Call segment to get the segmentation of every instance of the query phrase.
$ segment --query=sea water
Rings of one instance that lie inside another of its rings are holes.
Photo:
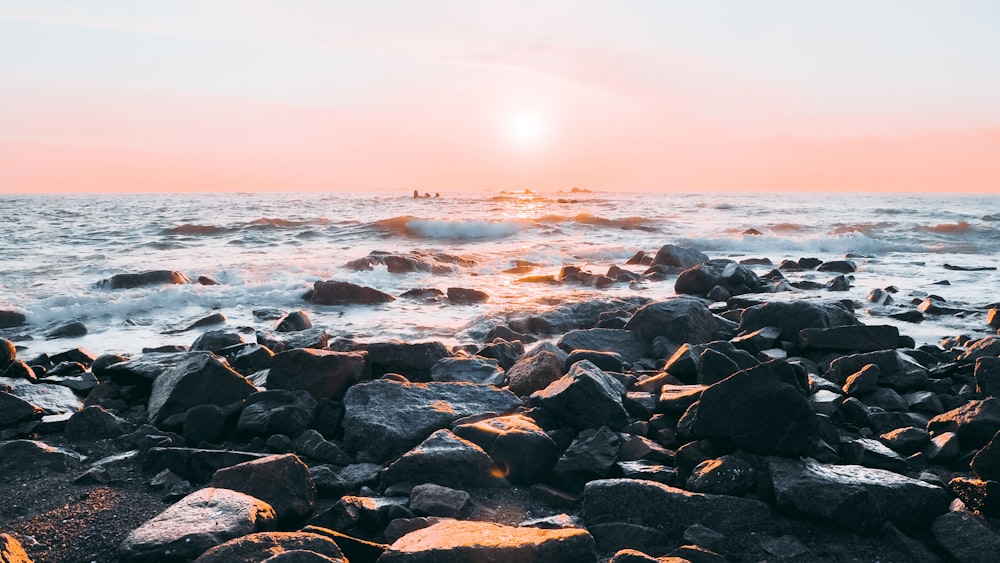
[[[853,300],[864,323],[895,325],[922,345],[958,334],[980,337],[994,332],[985,323],[984,308],[1000,300],[997,271],[959,271],[943,267],[986,268],[1000,265],[1000,196],[885,194],[708,194],[579,192],[517,193],[488,191],[413,198],[409,193],[325,193],[0,196],[0,308],[25,313],[25,326],[0,330],[0,336],[17,341],[24,357],[82,346],[96,353],[136,353],[147,347],[191,343],[204,329],[242,330],[248,342],[274,322],[253,316],[254,309],[303,310],[333,338],[470,343],[482,335],[483,327],[502,322],[506,315],[543,311],[562,304],[609,297],[638,296],[660,300],[675,296],[673,280],[619,283],[603,289],[573,284],[524,283],[526,276],[556,276],[564,265],[603,275],[613,264],[641,273],[645,267],[624,265],[639,250],[652,254],[665,243],[697,248],[713,258],[769,258],[774,266],[753,266],[760,275],[787,259],[814,257],[826,261],[851,256],[858,268],[849,291],[809,290],[762,295],[768,299]],[[486,303],[472,304],[401,299],[378,306],[318,306],[302,299],[316,280],[350,281],[398,296],[409,289],[461,287],[483,290],[491,297]],[[895,286],[897,304],[936,294],[967,313],[929,318],[919,324],[890,320],[865,300],[871,288]],[[206,275],[219,285],[164,285],[112,290],[99,285],[114,274],[173,269],[193,279]],[[390,273],[383,264],[361,271],[347,265],[375,251],[418,256],[442,266],[435,272]],[[83,321],[89,334],[78,338],[47,340],[47,332],[68,321]],[[167,335],[214,311],[227,315],[228,324]],[[789,278],[824,283],[835,274],[811,271],[787,274]]]

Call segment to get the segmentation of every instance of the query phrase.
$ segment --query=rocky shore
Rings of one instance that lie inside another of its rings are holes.
[[[918,346],[895,326],[861,323],[854,309],[865,306],[902,322],[969,312],[929,296],[911,303],[894,301],[895,287],[871,293],[866,304],[836,298],[855,272],[850,257],[831,261],[799,259],[758,277],[747,263],[711,259],[696,250],[666,245],[655,256],[637,255],[634,263],[648,265],[647,278],[673,279],[678,297],[661,301],[603,298],[496,318],[476,345],[450,347],[438,342],[333,340],[305,311],[271,312],[274,330],[247,341],[239,331],[225,329],[204,331],[189,347],[151,350],[132,357],[75,350],[23,359],[12,341],[0,339],[0,562],[147,561],[255,562],[348,561],[352,563],[485,562],[960,561],[995,561],[1000,540],[1000,337],[943,337],[939,345]],[[304,309],[316,306],[377,306],[396,297],[346,282],[322,281],[304,298]],[[605,276],[568,269],[553,283],[625,284],[631,274],[622,268]],[[107,286],[187,282],[182,274],[151,272],[115,277]],[[802,284],[784,275],[803,270],[831,273],[827,284]],[[489,298],[484,291],[450,288],[448,299],[473,303]],[[983,303],[983,327],[1000,326],[997,304]],[[5,327],[25,322],[13,311],[0,311]],[[219,314],[194,326],[225,324]],[[800,298],[775,300],[777,290]]]

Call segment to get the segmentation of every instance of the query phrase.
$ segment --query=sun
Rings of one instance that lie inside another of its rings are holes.
[[[524,111],[510,113],[506,119],[506,131],[509,141],[513,148],[524,151],[533,152],[540,149],[546,144],[549,127],[547,122],[538,112]]]

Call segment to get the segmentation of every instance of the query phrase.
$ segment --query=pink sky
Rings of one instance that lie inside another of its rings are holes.
[[[378,3],[378,9],[298,0],[283,2],[146,3],[13,1],[0,6],[0,193],[85,192],[392,190],[570,189],[685,191],[907,191],[1000,193],[1000,74],[994,70],[1000,43],[988,22],[1000,21],[1000,4],[993,2],[843,2],[634,2],[469,3]]]

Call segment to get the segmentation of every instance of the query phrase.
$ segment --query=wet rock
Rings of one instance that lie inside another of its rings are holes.
[[[152,424],[159,425],[176,415],[181,415],[192,407],[203,404],[212,404],[223,407],[240,402],[246,397],[258,390],[247,379],[230,368],[226,362],[211,354],[202,352],[192,354],[168,371],[164,372],[153,381],[148,404],[149,419]]]
[[[483,303],[489,301],[489,295],[485,292],[478,290],[468,288],[448,287],[446,293],[448,300],[454,303],[463,304]]]
[[[890,522],[904,529],[915,529],[925,525],[947,510],[950,498],[942,488],[888,471],[852,465],[825,465],[809,459],[805,460],[769,458],[767,462],[771,485],[777,507],[784,510],[811,515],[859,532],[875,534],[883,523]]]
[[[318,404],[308,391],[275,389],[254,393],[247,396],[246,402],[237,422],[237,429],[241,432],[259,436],[269,436],[275,434],[283,434],[293,438],[298,436],[307,429],[312,420]]]
[[[598,550],[602,552],[618,552],[625,548],[635,548],[638,553],[643,551],[661,553],[669,549],[670,539],[662,532],[654,528],[626,522],[608,522],[592,524],[586,528],[593,536]],[[656,559],[652,559],[656,563],[660,562]]]
[[[258,563],[266,561],[276,563],[302,563],[308,562],[347,563],[346,559],[335,541],[323,535],[300,531],[298,532],[259,532],[236,538],[211,548],[196,559],[196,563]],[[301,554],[308,553],[317,559],[292,559],[288,556],[296,553]]]
[[[788,363],[780,361],[772,361],[738,373],[705,389],[698,402],[692,405],[683,417],[689,419],[691,436],[702,438],[727,438],[737,445],[758,453],[772,453],[780,455],[793,455],[806,453],[811,450],[818,436],[818,424],[816,416],[796,382],[799,376]]]
[[[165,331],[164,334],[176,334],[185,332],[202,327],[226,323],[228,319],[223,313],[213,313],[195,321],[183,328],[173,330]]]
[[[522,404],[511,392],[486,385],[462,383],[409,383],[386,380],[376,380],[351,386],[344,398],[344,441],[349,452],[356,452],[360,461],[384,462],[414,447],[436,430],[449,427],[452,422],[462,417],[492,412],[506,414]]]
[[[828,328],[806,328],[799,331],[798,340],[800,347],[806,349],[810,348],[828,350],[864,352],[891,349],[897,347],[899,340],[899,332],[896,327],[889,325],[853,325]]]
[[[796,537],[788,535],[777,537],[768,537],[761,540],[760,545],[767,553],[779,560],[793,559],[799,557],[809,554],[809,549]]]
[[[429,381],[431,368],[441,359],[451,355],[445,346],[439,342],[426,342],[412,343],[400,341],[390,341],[367,343],[356,343],[344,341],[338,341],[330,345],[331,349],[347,351],[368,351],[367,359],[372,377],[379,377],[386,373],[396,373],[401,374],[411,381]]]
[[[616,372],[622,372],[624,369],[624,362],[619,354],[612,352],[606,352],[590,350],[575,350],[568,355],[566,362],[567,369],[577,363],[585,360],[590,362],[599,368],[605,371]]]
[[[554,482],[573,491],[582,490],[585,484],[589,481],[606,477],[617,460],[622,441],[618,435],[605,426],[598,429],[588,429],[580,433],[558,460],[552,470]]]
[[[1000,357],[995,357],[985,356],[976,359],[974,373],[977,388],[977,392],[981,394],[986,398],[1000,396]]]
[[[182,433],[188,444],[215,443],[221,441],[229,429],[231,418],[222,407],[212,404],[196,405],[187,410],[184,417]]]
[[[949,432],[954,432],[957,436],[963,449],[978,449],[987,444],[1000,429],[1000,399],[991,398],[983,400],[973,400],[962,406],[934,417],[928,422],[927,429],[933,435]]]
[[[145,562],[194,559],[208,549],[234,538],[257,532],[273,530],[275,523],[275,512],[269,505],[258,499],[238,492],[224,489],[206,488],[190,494],[165,510],[129,534],[119,547],[120,554],[124,561]]]
[[[965,352],[960,355],[958,359],[961,362],[973,362],[982,357],[995,357],[1000,356],[1000,336],[991,336],[980,339],[969,345]]]
[[[200,351],[217,352],[225,348],[238,345],[245,344],[243,337],[239,334],[234,332],[228,332],[221,330],[216,331],[208,331],[200,335],[192,344],[190,348],[193,351]]]
[[[167,469],[184,479],[198,483],[205,482],[219,469],[266,457],[266,454],[241,451],[189,448],[183,447],[152,447],[147,451],[142,459],[142,466],[144,470],[158,472]]]
[[[431,380],[438,382],[467,382],[493,385],[498,386],[502,384],[505,378],[505,374],[495,359],[482,358],[474,357],[464,357],[444,358],[438,361],[431,370]]]
[[[495,359],[503,370],[509,370],[526,351],[522,342],[517,340],[510,342],[499,338],[477,350],[475,355],[483,357]]]
[[[293,444],[294,450],[301,455],[327,463],[331,463],[339,465],[348,465],[354,461],[336,442],[328,441],[317,431],[313,429],[308,429],[301,433],[296,439]]]
[[[641,459],[633,461],[621,461],[616,464],[616,471],[620,472],[620,476],[631,479],[639,479],[653,481],[664,484],[671,485],[676,481],[676,470],[671,466],[656,462]]]
[[[31,404],[18,397],[2,391],[0,391],[0,427],[11,425],[42,417],[42,409]]]
[[[897,453],[880,442],[870,439],[860,438],[844,443],[841,449],[844,462],[872,468],[888,470],[896,473],[905,474],[909,468],[906,460]]]
[[[213,476],[209,486],[218,488],[234,490],[264,501],[273,508],[278,521],[294,523],[310,515],[315,507],[317,494],[307,466],[293,454],[269,456],[218,470]]]
[[[305,311],[300,310],[284,314],[281,318],[276,320],[273,326],[273,330],[280,332],[288,332],[299,331],[311,328],[313,325],[309,316]]]
[[[310,528],[326,528],[337,531],[346,531],[356,527],[370,532],[383,530],[387,527],[390,521],[401,518],[413,518],[413,513],[406,506],[409,498],[403,497],[379,497],[343,496],[328,510],[310,519]]]
[[[151,285],[185,284],[191,282],[188,278],[179,272],[163,270],[134,273],[117,274],[108,279],[102,281],[99,285],[103,288],[112,289],[127,289]]]
[[[899,390],[919,389],[926,388],[928,384],[928,372],[925,368],[908,356],[896,350],[887,350],[841,356],[832,361],[828,370],[823,373],[823,377],[838,385],[844,385],[849,376],[863,369],[871,363],[879,368],[879,384]]]
[[[447,520],[407,534],[392,544],[378,562],[383,563],[462,563],[496,561],[522,561],[536,563],[558,563],[570,561],[584,563],[597,561],[593,538],[586,530],[577,528],[547,529],[524,527],[515,528],[487,522]]]
[[[44,383],[34,383],[25,379],[14,379],[0,376],[0,388],[24,401],[41,409],[44,415],[56,415],[76,412],[82,408],[84,402],[74,394],[72,390],[64,386]]]
[[[76,321],[71,321],[58,326],[45,334],[47,339],[71,338],[83,336],[88,333],[87,327],[82,322]]]
[[[583,516],[588,525],[605,522],[627,522],[655,528],[670,536],[679,536],[692,525],[698,524],[734,532],[754,530],[771,516],[770,508],[761,501],[725,495],[708,495],[690,492],[650,481],[623,479],[594,480],[587,484],[583,497]]]
[[[741,496],[754,488],[756,484],[756,475],[751,465],[742,459],[731,455],[727,455],[714,459],[706,460],[700,463],[695,467],[687,481],[686,488],[694,492],[712,494]]]
[[[54,447],[44,442],[32,440],[12,440],[0,442],[0,474],[10,474],[31,472],[36,475],[49,471],[65,472],[79,465],[83,458],[79,453],[70,450]]]
[[[434,288],[415,288],[404,292],[399,297],[417,301],[438,302],[446,295],[441,290]]]
[[[355,304],[370,305],[390,302],[396,300],[393,296],[372,288],[362,286],[348,282],[336,281],[316,281],[313,288],[304,297],[307,301],[311,301],[320,305],[346,305]]]
[[[269,389],[277,389],[304,390],[312,394],[315,399],[338,398],[352,384],[360,380],[365,376],[366,354],[362,352],[337,352],[309,349],[294,349],[274,355],[271,361],[271,366],[264,385]]]
[[[512,483],[522,485],[529,485],[544,479],[554,465],[558,457],[558,449],[553,439],[532,420],[524,415],[513,414],[457,424],[452,430],[455,434],[480,446],[491,458],[502,476]]]
[[[738,330],[741,334],[748,333],[770,327],[781,327],[780,339],[791,342],[797,342],[799,333],[802,329],[815,328],[821,329],[860,324],[853,313],[836,304],[824,303],[812,303],[804,301],[770,302],[748,307],[743,313]]]
[[[24,324],[26,320],[25,315],[19,312],[10,310],[0,310],[0,328],[11,328],[20,326]]]
[[[853,261],[847,260],[836,260],[834,261],[827,261],[822,263],[816,267],[817,271],[830,272],[834,272],[844,274],[855,272],[857,269],[856,265]]]
[[[667,244],[660,248],[653,259],[652,265],[663,265],[684,270],[709,261],[709,257],[705,254],[693,248],[683,247],[671,244]]]
[[[461,439],[448,430],[438,430],[414,448],[404,454],[386,467],[381,476],[381,483],[386,486],[398,483],[432,483],[449,487],[476,486],[495,486],[502,483],[491,459],[480,447],[471,442]]]
[[[157,378],[185,360],[197,354],[193,352],[178,352],[174,353],[149,353],[140,357],[106,365],[101,371],[103,372],[102,379],[109,379],[114,382],[123,385],[138,385],[149,386]]]
[[[756,274],[748,267],[727,259],[715,259],[689,268],[680,273],[675,283],[675,289],[676,293],[706,297],[717,288],[721,288],[725,293],[721,295],[722,299],[712,299],[723,301],[734,295],[759,292],[763,290],[763,284]]]
[[[923,450],[930,442],[930,434],[922,428],[912,427],[904,427],[895,429],[879,436],[879,440],[888,447],[904,456],[908,456]]]
[[[453,518],[461,518],[467,514],[472,506],[471,496],[467,492],[437,485],[432,483],[425,483],[412,488],[408,507],[417,514],[429,516],[435,516]]]
[[[622,400],[625,394],[625,388],[623,384],[586,360],[573,365],[568,373],[545,388],[532,394],[531,401],[577,428],[594,428],[605,426],[615,429],[622,429],[628,421],[628,414],[623,405]]]
[[[630,364],[640,359],[650,355],[650,346],[648,341],[635,332],[621,329],[596,328],[583,330],[571,331],[563,335],[557,344],[559,348],[569,353],[578,350],[586,350],[617,353],[624,362]]]
[[[712,314],[703,301],[690,298],[678,298],[646,305],[639,309],[626,324],[625,329],[635,331],[642,337],[650,341],[661,336],[675,343],[705,343],[716,339],[717,326]]]
[[[971,514],[963,512],[949,512],[937,518],[931,527],[934,537],[939,545],[956,561],[960,563],[987,563],[993,561],[1000,552],[1000,536],[995,532],[979,518]]]
[[[944,432],[933,436],[929,445],[924,451],[927,460],[931,462],[944,464],[958,458],[962,450],[958,436],[953,432]]]
[[[14,343],[6,339],[0,338],[0,374],[13,362],[17,359],[17,353]]]
[[[970,465],[973,472],[979,477],[987,480],[1000,481],[1000,432],[998,432],[984,447],[977,452]]]
[[[506,372],[509,390],[519,396],[527,396],[546,387],[561,377],[564,372],[564,359],[560,355],[549,350],[542,349],[533,353],[524,355]]]
[[[14,359],[7,365],[5,369],[0,369],[0,377],[12,379],[22,379],[31,381],[33,382],[38,380],[33,369],[25,362],[21,360]]]
[[[135,430],[135,425],[120,417],[98,406],[89,406],[72,415],[66,422],[65,434],[67,438],[78,441],[88,441],[115,438]]]
[[[881,372],[879,368],[876,364],[866,364],[861,370],[849,376],[843,386],[844,393],[854,396],[860,395],[874,391],[878,388],[878,383]]]
[[[1000,482],[990,480],[974,479],[960,476],[954,478],[948,483],[948,487],[954,494],[968,509],[993,518],[1000,516]]]

